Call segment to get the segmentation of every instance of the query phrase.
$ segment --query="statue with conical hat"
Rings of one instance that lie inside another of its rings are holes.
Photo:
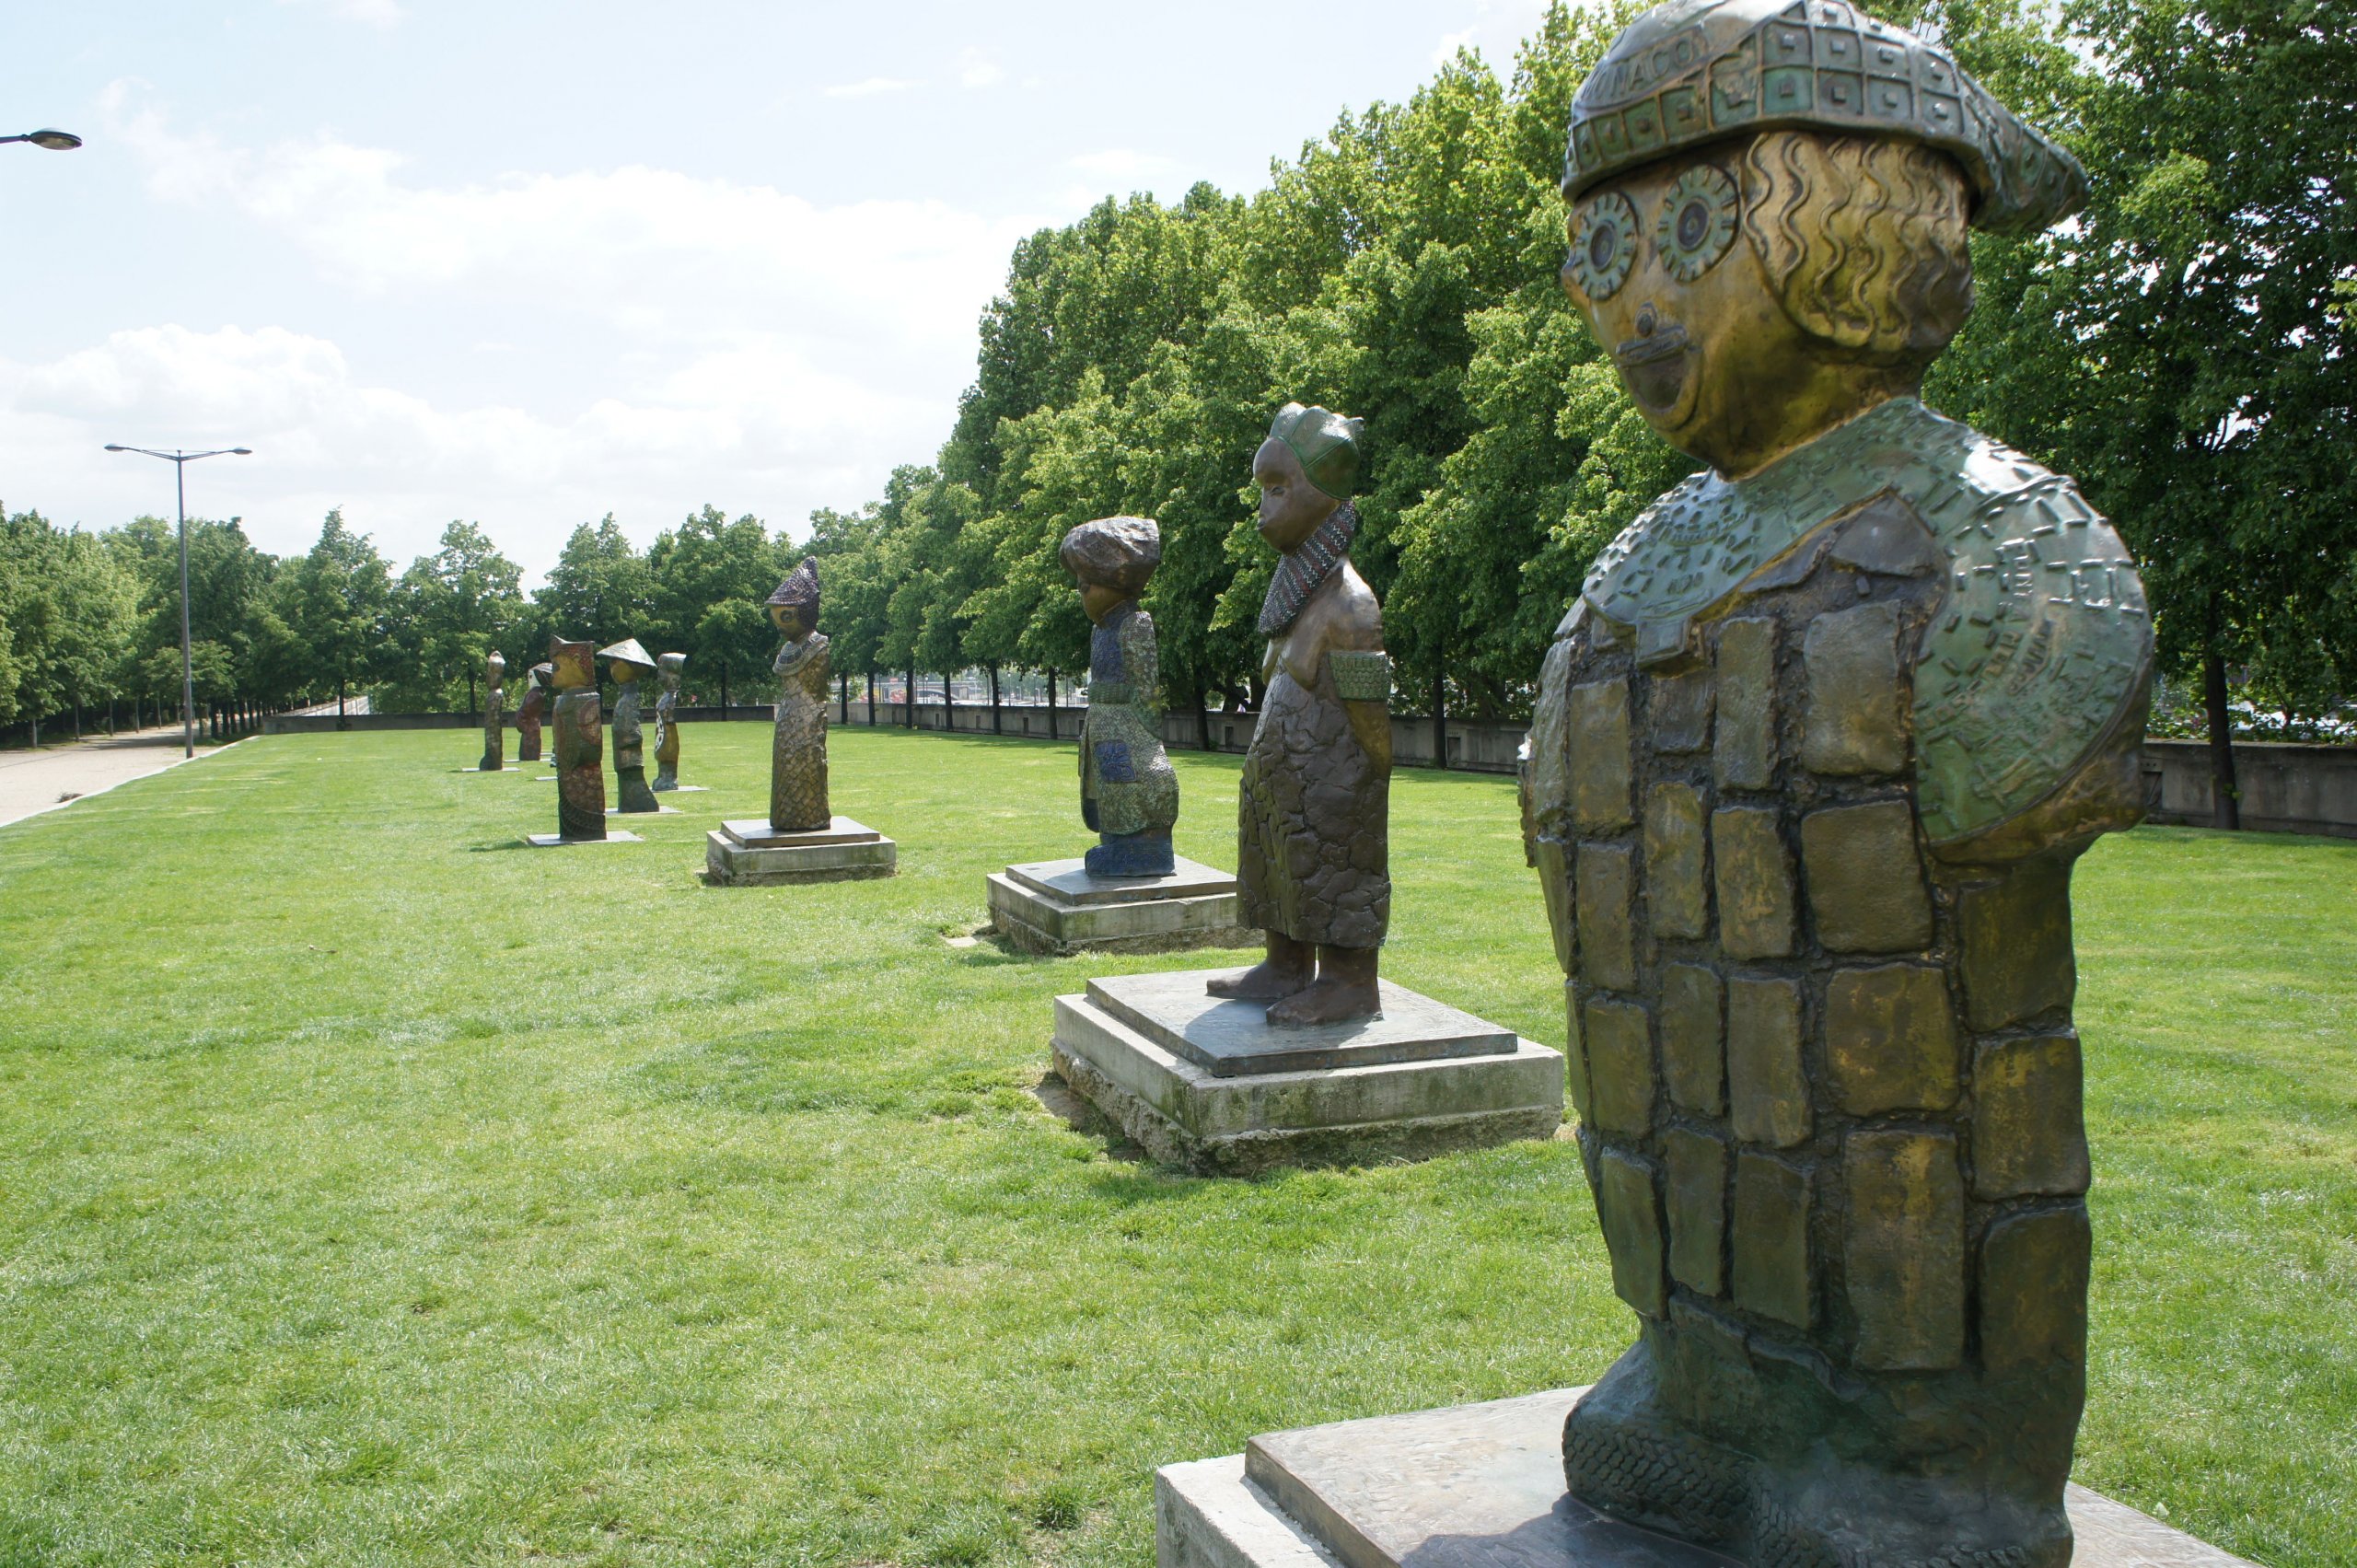
[[[2072,863],[2099,835],[2134,823],[2153,637],[2134,563],[2070,481],[1918,401],[1921,379],[1971,308],[1970,228],[2030,234],[2067,215],[2084,197],[2082,170],[1923,40],[1832,0],[1671,0],[1626,29],[1573,99],[1564,182],[1573,243],[1562,280],[1648,424],[1706,467],[1641,514],[1599,557],[1546,656],[1525,769],[1526,828],[1568,986],[1578,1133],[1619,1295],[1638,1315],[1639,1339],[1568,1417],[1562,1448],[1571,1492],[1600,1509],[1762,1564],[2059,1568],[2073,1555],[2063,1493],[2084,1398],[2090,1242],[2070,904]]]
[[[1085,870],[1093,877],[1167,877],[1176,869],[1172,832],[1178,810],[1178,781],[1162,742],[1158,651],[1154,622],[1138,600],[1162,557],[1158,525],[1149,518],[1114,517],[1084,523],[1070,530],[1060,546],[1060,560],[1078,581],[1084,608],[1092,622],[1088,702],[1079,755],[1084,822],[1101,838],[1084,858]]]
[[[679,737],[676,714],[685,657],[685,653],[672,652],[658,655],[658,669],[661,690],[656,702],[656,776],[651,787],[656,793],[678,790],[677,772],[679,755]]]
[[[517,756],[520,763],[541,761],[543,721],[552,695],[552,666],[545,661],[533,665],[528,671],[527,691],[516,714],[518,738]]]
[[[660,811],[644,774],[643,725],[638,682],[657,667],[634,637],[599,650],[598,656],[606,659],[618,691],[610,719],[613,732],[613,760],[617,781],[617,809],[626,814]]]
[[[479,764],[479,771],[505,771],[505,745],[504,724],[505,704],[504,678],[506,663],[499,652],[493,650],[485,657],[485,691],[482,709],[483,749]]]
[[[550,649],[552,684],[557,693],[552,717],[554,766],[559,784],[560,837],[567,842],[607,838],[603,769],[602,701],[598,690],[592,658],[593,643],[552,636]]]
[[[827,829],[833,821],[829,800],[827,759],[829,663],[828,638],[817,630],[819,610],[819,587],[816,558],[806,558],[766,600],[765,609],[784,639],[772,665],[781,684],[775,708],[770,825],[778,831],[813,831]]]
[[[1254,458],[1261,536],[1282,553],[1258,622],[1267,644],[1263,670],[1268,693],[1248,749],[1239,784],[1237,879],[1241,924],[1265,932],[1266,958],[1251,969],[1210,981],[1211,994],[1268,1003],[1267,1021],[1277,1026],[1303,1026],[1375,1016],[1381,1010],[1376,970],[1388,918],[1387,805],[1391,756],[1388,703],[1390,677],[1379,605],[1348,558],[1358,518],[1351,501],[1359,470],[1361,421],[1294,402],[1281,410]]]

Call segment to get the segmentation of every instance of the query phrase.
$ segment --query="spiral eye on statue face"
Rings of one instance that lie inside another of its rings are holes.
[[[1601,302],[1614,296],[1625,283],[1636,261],[1639,230],[1637,212],[1625,195],[1614,191],[1590,200],[1579,212],[1564,273],[1589,301]]]
[[[1739,210],[1739,197],[1733,180],[1714,165],[1700,164],[1680,173],[1666,196],[1655,226],[1655,243],[1667,271],[1680,282],[1693,282],[1725,255],[1732,243]]]

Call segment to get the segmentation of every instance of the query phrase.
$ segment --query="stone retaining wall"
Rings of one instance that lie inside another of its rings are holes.
[[[2244,829],[2357,838],[2357,747],[2247,743],[2235,748]],[[2212,820],[2212,796],[2207,745],[2200,741],[2148,741],[2143,764],[2148,820],[2206,827]],[[958,704],[950,710],[933,701],[918,704],[916,727],[921,730],[1073,740],[1079,738],[1086,706],[1002,704],[994,719],[987,703]],[[1470,772],[1513,772],[1525,726],[1451,722],[1446,725],[1449,768]],[[344,721],[350,730],[475,729],[481,723],[474,714],[360,714]],[[1393,717],[1394,761],[1400,766],[1428,767],[1434,764],[1434,726],[1426,716]],[[1255,715],[1214,711],[1205,716],[1213,750],[1240,754],[1248,744]],[[830,704],[837,724],[906,726],[906,703],[878,701],[872,716],[865,698]],[[681,706],[681,722],[769,722],[772,710],[764,705]],[[266,734],[333,732],[340,722],[331,713],[271,714]],[[1169,713],[1163,721],[1166,744],[1176,749],[1197,749],[1202,732],[1193,714]]]

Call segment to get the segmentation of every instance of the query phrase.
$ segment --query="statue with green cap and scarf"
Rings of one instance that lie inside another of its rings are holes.
[[[1266,1003],[1271,1025],[1296,1027],[1376,1016],[1381,1010],[1376,970],[1388,918],[1387,803],[1391,760],[1388,701],[1390,679],[1379,605],[1348,557],[1358,517],[1350,501],[1359,471],[1361,421],[1293,402],[1278,413],[1252,464],[1260,494],[1259,530],[1282,554],[1258,623],[1267,644],[1263,672],[1267,693],[1245,761],[1239,785],[1238,868],[1239,923],[1266,933],[1263,962],[1209,982],[1211,994]]]
[[[2090,1235],[2070,905],[2072,863],[2099,835],[2134,823],[2153,635],[2134,562],[2070,481],[1919,401],[1923,375],[1973,304],[1969,229],[2029,235],[2066,217],[2086,194],[2079,165],[1969,78],[1940,47],[1837,0],[1669,0],[1627,29],[1573,98],[1563,184],[1573,246],[1561,280],[1647,423],[1701,465],[1603,551],[1546,656],[1525,764],[1525,830],[1569,989],[1568,1076],[1614,1288],[1637,1317],[1638,1339],[1570,1412],[1562,1443],[1568,1490],[1582,1503],[1761,1566],[2062,1568],[2074,1548],[2063,1495],[2084,1393]]]

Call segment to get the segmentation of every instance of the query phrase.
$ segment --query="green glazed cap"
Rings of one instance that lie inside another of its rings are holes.
[[[1312,484],[1326,494],[1347,502],[1353,494],[1360,465],[1358,439],[1364,424],[1362,419],[1347,418],[1323,408],[1295,403],[1285,404],[1273,420],[1268,436],[1292,449]]]
[[[1841,0],[1667,0],[1642,15],[1615,41],[1575,96],[1569,126],[1562,192],[1573,200],[1606,180],[1683,150],[1738,135],[1793,129],[1909,138],[1946,153],[1963,168],[1975,193],[1974,226],[1999,233],[2034,234],[2076,211],[2086,199],[2086,178],[2076,160],[1996,100],[1940,49],[1906,29],[1874,18]]]

